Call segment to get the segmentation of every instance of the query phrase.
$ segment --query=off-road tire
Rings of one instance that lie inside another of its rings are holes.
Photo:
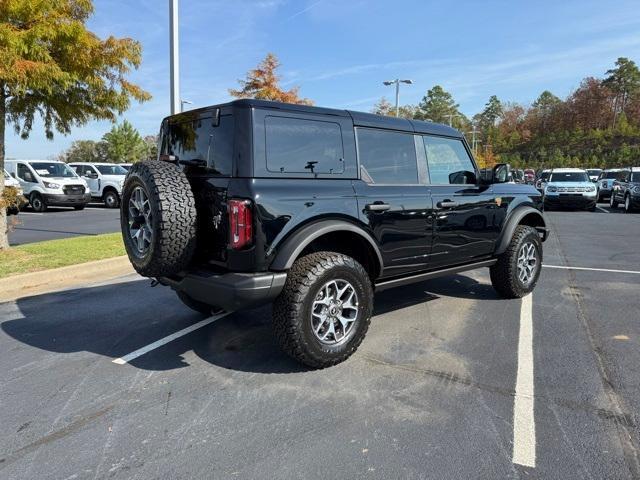
[[[490,267],[490,276],[493,287],[502,297],[509,298],[521,298],[533,291],[538,280],[540,274],[543,258],[542,245],[539,234],[535,228],[524,225],[519,225],[516,228],[512,238],[506,251],[498,256],[497,262]],[[529,241],[533,243],[537,252],[537,268],[532,281],[528,286],[523,285],[518,277],[517,270],[517,261],[519,252],[523,244]]]
[[[32,192],[29,197],[29,202],[32,208],[36,212],[43,212],[47,210],[47,205],[42,195],[38,192]]]
[[[195,311],[206,315],[210,315],[217,308],[202,302],[196,300],[191,297],[187,294],[180,291],[176,291],[178,298],[188,307]]]
[[[120,199],[117,193],[118,192],[112,191],[114,190],[109,190],[103,194],[103,199],[104,205],[108,208],[118,208],[120,203]]]
[[[73,207],[75,211],[80,211],[85,209],[86,205],[77,205]]]
[[[345,360],[354,353],[364,338],[369,327],[373,306],[373,290],[370,278],[364,268],[354,259],[345,255],[333,252],[324,251],[310,254],[296,260],[288,273],[284,289],[274,302],[273,313],[273,325],[276,337],[283,350],[294,359],[311,368],[323,368],[337,364]],[[352,284],[358,297],[358,313],[350,335],[344,343],[333,345],[327,345],[320,342],[312,331],[311,318],[311,307],[316,296],[323,285],[332,279],[344,279]]]
[[[624,212],[627,213],[632,213],[634,210],[633,206],[631,202],[631,198],[629,194],[626,194],[625,196],[625,200],[623,205],[624,207]]]
[[[187,268],[193,256],[196,245],[196,211],[194,197],[189,183],[184,173],[175,164],[154,160],[138,162],[131,167],[124,184],[121,205],[121,229],[127,253],[132,264],[139,274],[148,277],[160,277],[173,275]],[[129,201],[132,193],[136,187],[142,187],[149,200],[151,211],[151,226],[152,238],[148,251],[140,255],[129,234]]]

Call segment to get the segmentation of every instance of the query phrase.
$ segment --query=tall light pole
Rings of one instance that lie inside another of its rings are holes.
[[[180,102],[180,112],[184,111],[184,106],[185,104],[189,105],[193,105],[193,102],[188,100],[182,99]]]
[[[400,83],[410,84],[414,83],[409,79],[396,79],[394,80],[388,81],[384,81],[383,84],[387,86],[389,86],[393,84],[395,84],[395,107],[396,117],[400,116],[399,115],[399,87]]]
[[[178,0],[169,0],[170,14],[170,86],[171,92],[170,96],[171,100],[171,115],[181,112],[181,107],[179,89],[179,32],[178,9]]]
[[[468,132],[466,132],[472,134],[472,148],[474,155],[477,155],[477,145],[476,134],[481,132],[477,130],[476,125],[471,125],[473,126],[473,130]]]

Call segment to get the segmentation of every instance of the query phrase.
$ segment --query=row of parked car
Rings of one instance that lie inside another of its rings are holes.
[[[107,208],[118,208],[125,177],[131,164],[96,163],[66,163],[58,161],[38,160],[6,160],[5,165],[5,185],[16,188],[18,192],[32,208],[35,212],[41,212],[46,210],[48,206],[68,206],[81,211],[90,202],[103,202]],[[15,209],[9,213],[17,213]]]
[[[640,167],[628,167],[602,170],[598,169],[585,169],[569,168],[547,169],[540,171],[535,182],[535,186],[543,195],[546,209],[557,207],[595,209],[597,203],[608,201],[613,209],[622,204],[625,212],[631,212],[640,208]]]

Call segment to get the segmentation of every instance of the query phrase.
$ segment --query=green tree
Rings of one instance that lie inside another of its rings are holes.
[[[454,100],[451,94],[443,89],[440,85],[436,85],[432,89],[428,90],[426,94],[418,105],[415,114],[416,118],[440,123],[453,124],[455,119],[461,115],[458,109],[459,105]]]
[[[146,145],[147,152],[146,153],[146,158],[150,160],[156,159],[158,154],[158,135],[148,135],[144,137],[144,141]]]
[[[606,72],[607,76],[602,83],[607,87],[615,94],[614,108],[614,125],[618,114],[625,111],[625,108],[630,97],[640,91],[640,71],[633,60],[623,57],[619,57],[615,63],[615,68],[611,69]]]
[[[102,142],[98,142],[90,140],[79,140],[73,142],[67,151],[63,154],[63,160],[69,163],[78,162],[103,162],[107,161],[106,145]]]
[[[105,144],[105,148],[108,161],[115,163],[132,163],[148,157],[148,146],[140,134],[128,121],[124,120],[121,124],[116,125],[108,132],[103,136],[102,140]]]
[[[37,116],[42,119],[46,137],[51,139],[55,130],[67,135],[75,125],[82,125],[91,120],[115,120],[116,116],[128,109],[131,99],[145,101],[151,97],[148,93],[125,78],[131,68],[137,68],[141,61],[141,45],[130,38],[119,39],[112,36],[103,40],[87,29],[85,23],[93,12],[92,0],[1,0],[0,5],[0,169],[4,168],[5,146],[5,127],[8,122],[24,138],[28,138]],[[8,248],[6,218],[4,209],[0,209],[0,250]],[[4,188],[4,177],[0,174],[0,196]]]
[[[371,112],[378,115],[389,116],[395,116],[395,109],[393,105],[383,96],[374,106]]]
[[[483,126],[487,128],[495,126],[497,120],[502,116],[503,110],[502,104],[496,95],[492,95],[489,99],[480,115],[481,119],[484,124]]]
[[[229,94],[236,98],[251,98],[276,101],[287,103],[313,105],[312,101],[306,98],[301,98],[298,93],[300,87],[294,87],[287,91],[283,90],[279,84],[281,77],[276,71],[280,66],[278,58],[272,53],[268,53],[264,60],[254,69],[250,70],[247,74],[245,79],[238,80],[241,88],[237,90],[233,89],[229,89]]]

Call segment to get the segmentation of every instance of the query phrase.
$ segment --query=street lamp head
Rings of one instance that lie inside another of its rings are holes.
[[[405,80],[400,80],[401,83],[409,84],[413,84],[413,81],[409,79],[403,79]]]
[[[395,81],[383,81],[383,83],[386,87],[387,86],[391,85],[395,83]]]

